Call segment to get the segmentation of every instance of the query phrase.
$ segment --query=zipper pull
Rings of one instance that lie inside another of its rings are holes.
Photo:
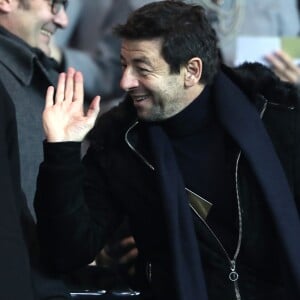
[[[152,264],[151,262],[147,262],[146,267],[146,276],[149,283],[153,282],[152,281]]]
[[[231,272],[229,273],[229,277],[230,281],[234,282],[238,280],[239,276],[240,275],[236,272],[235,268],[236,270],[236,265],[235,260],[231,260],[230,263],[231,264],[230,268]]]

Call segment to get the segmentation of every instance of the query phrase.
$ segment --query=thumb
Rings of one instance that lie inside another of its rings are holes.
[[[94,123],[97,118],[98,115],[100,111],[100,96],[96,96],[92,101],[88,109],[87,114],[88,119]]]

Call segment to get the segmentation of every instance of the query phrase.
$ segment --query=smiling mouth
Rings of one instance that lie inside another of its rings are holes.
[[[131,95],[131,99],[132,98],[134,102],[140,102],[145,100],[149,98],[149,96],[147,95],[137,96]]]
[[[41,29],[41,33],[44,35],[45,35],[50,38],[52,37],[53,33],[44,29]]]

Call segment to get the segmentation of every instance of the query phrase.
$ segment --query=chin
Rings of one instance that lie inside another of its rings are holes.
[[[50,57],[51,56],[51,52],[49,48],[41,48],[41,49],[45,54],[46,55]]]
[[[138,118],[143,121],[151,121],[151,117],[150,117],[147,115],[141,113],[137,113]]]
[[[151,122],[155,122],[163,120],[162,114],[158,111],[154,110],[137,110],[137,115],[140,120]]]
[[[144,115],[138,114],[138,118],[143,121],[148,122],[154,122],[161,121],[161,119],[155,116],[149,115]]]
[[[37,47],[46,55],[49,56],[51,55],[51,51],[49,45],[42,44]]]

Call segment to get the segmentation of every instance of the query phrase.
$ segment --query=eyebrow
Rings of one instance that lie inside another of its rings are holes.
[[[69,0],[54,0],[51,2],[59,4],[68,5]]]
[[[134,58],[133,61],[135,63],[143,63],[147,65],[152,67],[152,63],[150,62],[149,58],[145,56],[140,56],[142,57]],[[121,56],[121,60],[125,60],[125,59],[121,54],[120,58]]]

